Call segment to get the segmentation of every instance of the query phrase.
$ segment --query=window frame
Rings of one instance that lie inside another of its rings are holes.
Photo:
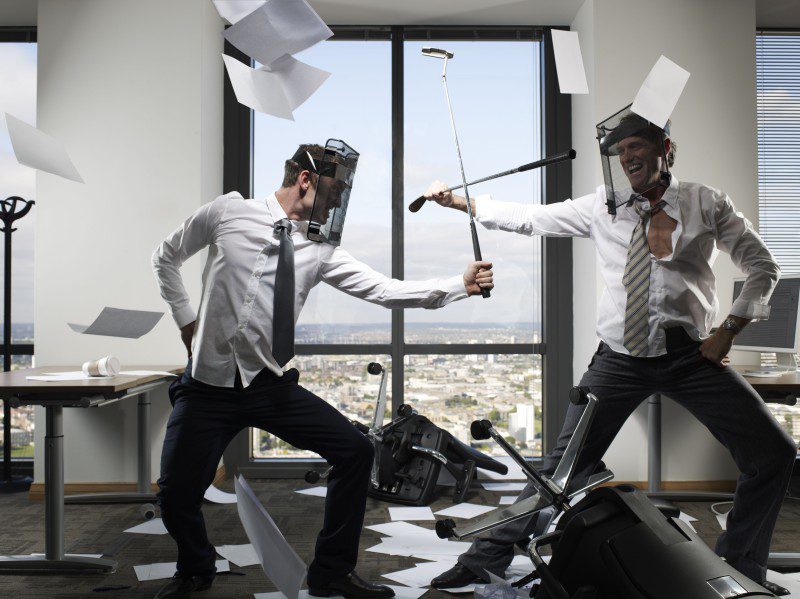
[[[554,446],[566,413],[568,391],[572,384],[572,244],[570,239],[544,238],[542,245],[542,343],[470,344],[409,344],[404,341],[404,314],[402,309],[391,309],[391,343],[385,344],[296,344],[296,355],[365,355],[386,354],[390,356],[392,376],[391,391],[393,413],[404,402],[404,355],[444,355],[493,354],[542,355],[543,455]],[[542,145],[543,155],[551,155],[571,148],[571,101],[569,95],[559,93],[549,27],[505,27],[333,26],[333,41],[389,41],[391,45],[391,93],[392,147],[391,216],[392,222],[391,277],[404,279],[404,224],[405,212],[404,167],[404,41],[435,40],[542,41],[541,63]],[[253,111],[239,104],[226,73],[224,96],[224,152],[223,185],[225,190],[239,190],[246,198],[253,195]],[[225,452],[224,461],[228,474],[259,478],[301,477],[310,467],[319,465],[322,459],[282,458],[252,458],[250,428],[238,434]],[[544,204],[557,202],[571,197],[571,164],[546,167],[542,177]],[[252,64],[250,58],[226,42],[225,53],[247,64]],[[542,458],[530,458],[535,464]]]

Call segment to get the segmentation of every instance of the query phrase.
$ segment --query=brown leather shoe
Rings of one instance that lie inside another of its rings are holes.
[[[308,588],[309,595],[317,597],[328,597],[334,595],[341,595],[347,599],[389,599],[395,596],[394,591],[389,587],[385,585],[364,581],[353,571],[344,577],[329,583],[326,587]]]

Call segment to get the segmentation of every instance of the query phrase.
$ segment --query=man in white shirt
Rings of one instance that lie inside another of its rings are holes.
[[[154,251],[153,266],[162,295],[169,305],[190,357],[185,374],[169,388],[173,411],[168,422],[162,455],[159,500],[165,525],[178,546],[177,573],[156,597],[188,597],[192,591],[208,589],[213,581],[215,552],[207,537],[201,508],[204,492],[211,483],[225,447],[238,432],[247,427],[262,428],[294,446],[318,453],[333,466],[328,482],[324,522],[307,578],[310,593],[316,596],[343,595],[347,597],[376,599],[394,596],[391,588],[361,580],[354,571],[373,455],[372,444],[336,409],[298,384],[299,371],[282,369],[293,353],[293,326],[311,288],[322,281],[350,295],[390,308],[437,308],[493,287],[490,262],[473,262],[461,276],[423,281],[400,281],[379,274],[340,247],[309,241],[307,231],[319,180],[315,165],[322,159],[323,147],[305,144],[286,164],[283,186],[265,199],[244,200],[238,193],[229,193],[201,207]],[[203,273],[203,292],[197,317],[192,309],[178,269],[187,258],[208,246],[208,256]],[[289,350],[278,351],[278,330],[286,330],[287,322],[277,319],[277,312],[289,309]],[[289,306],[281,305],[279,287],[289,281],[292,285]],[[293,269],[283,270],[284,251],[293,250]]]
[[[475,218],[486,227],[531,235],[590,238],[596,243],[598,267],[606,285],[598,309],[597,335],[602,341],[580,383],[601,400],[577,468],[578,480],[592,473],[630,413],[652,393],[663,393],[688,409],[728,448],[741,472],[732,509],[715,551],[755,582],[763,583],[771,536],[788,483],[796,453],[795,445],[748,383],[723,362],[737,333],[751,320],[769,317],[768,300],[779,277],[778,265],[750,223],[734,207],[728,195],[704,185],[679,182],[665,167],[674,160],[674,147],[660,129],[649,124],[618,142],[619,161],[638,200],[621,199],[614,217],[607,212],[605,185],[586,196],[549,205],[528,205],[499,202],[483,196],[472,201]],[[458,587],[485,578],[485,570],[501,577],[512,559],[514,543],[540,531],[544,518],[528,518],[496,528],[486,537],[477,539],[455,567],[432,581],[435,588]],[[728,253],[748,277],[728,316],[712,335],[718,304],[712,267],[718,248]],[[546,456],[544,471],[551,475],[577,423],[583,408],[571,405],[555,449]],[[425,195],[444,206],[466,211],[465,199],[445,191],[446,185],[436,181]],[[534,492],[530,484],[521,499]]]

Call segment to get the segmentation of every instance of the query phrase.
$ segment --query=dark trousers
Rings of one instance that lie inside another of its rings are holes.
[[[351,572],[356,566],[360,533],[362,528],[368,483],[373,456],[373,445],[336,409],[298,384],[298,370],[291,369],[279,377],[265,369],[246,387],[224,388],[208,385],[191,378],[191,362],[184,375],[169,388],[173,410],[168,422],[162,454],[158,499],[165,525],[178,547],[177,569],[181,574],[206,576],[214,574],[215,551],[208,539],[201,507],[204,494],[211,483],[224,450],[233,437],[244,428],[255,427],[265,430],[298,448],[313,451],[328,461],[333,467],[329,477],[323,526],[317,539],[314,559],[309,568],[307,581],[310,587],[320,587]]]
[[[690,411],[729,450],[741,473],[736,488],[733,507],[727,518],[727,529],[718,539],[715,551],[741,572],[757,582],[764,581],[771,537],[788,484],[796,452],[795,443],[778,424],[760,397],[742,377],[729,367],[719,367],[701,356],[698,342],[690,342],[664,356],[653,358],[636,358],[614,352],[604,344],[600,345],[581,381],[599,400],[594,419],[579,459],[573,481],[585,480],[594,470],[627,418],[641,402],[654,393],[663,393]],[[483,575],[484,569],[501,576],[513,558],[513,544],[533,534],[541,534],[549,524],[551,512],[513,522],[492,530],[486,537],[478,539],[458,561],[474,572]],[[546,456],[543,472],[552,474],[582,414],[584,408],[570,404],[564,425],[554,449]],[[536,491],[530,483],[519,498],[529,497]],[[666,431],[675,438],[681,431]]]

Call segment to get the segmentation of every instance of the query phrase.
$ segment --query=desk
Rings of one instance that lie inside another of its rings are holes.
[[[652,498],[689,501],[701,500],[731,501],[734,496],[730,493],[691,491],[687,492],[665,491],[661,488],[661,415],[660,394],[655,394],[648,399],[648,496]],[[800,370],[771,377],[744,377],[767,403],[781,403],[794,406],[798,394],[800,394]],[[768,563],[770,567],[782,567],[793,568],[800,567],[800,553],[770,553]],[[757,366],[731,365],[739,373],[757,369]]]
[[[116,562],[109,559],[66,556],[64,552],[64,503],[63,407],[90,408],[104,406],[137,395],[146,397],[139,402],[139,444],[149,444],[142,436],[142,429],[147,430],[146,423],[142,423],[142,414],[149,415],[149,403],[146,393],[172,379],[163,375],[135,376],[119,376],[111,378],[53,382],[29,381],[27,376],[62,370],[78,370],[78,368],[40,368],[17,370],[0,374],[0,397],[7,399],[14,408],[23,405],[41,405],[46,409],[45,465],[45,557],[28,556],[0,558],[0,573],[59,572],[113,572],[116,568]],[[167,371],[179,374],[184,367],[137,366],[129,369]],[[140,461],[139,468],[140,484],[144,469]],[[149,458],[148,454],[147,490],[149,494]],[[140,445],[140,460],[143,452]]]

